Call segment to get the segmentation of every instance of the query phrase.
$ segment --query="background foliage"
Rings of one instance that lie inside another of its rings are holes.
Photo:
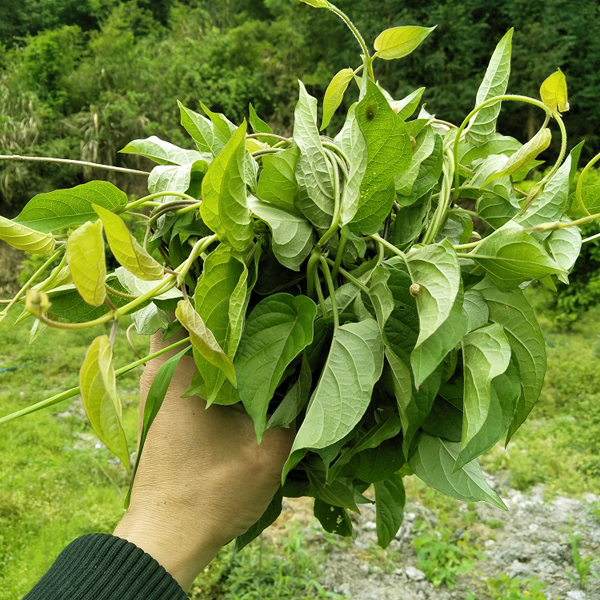
[[[250,100],[262,117],[287,133],[296,96],[296,77],[302,78],[311,94],[321,97],[332,74],[353,63],[357,48],[343,24],[331,14],[319,15],[290,0],[229,0],[217,3],[206,0],[76,0],[4,0],[0,7],[0,154],[49,155],[141,167],[142,161],[117,155],[128,140],[153,134],[179,143],[183,142],[175,98],[195,110],[200,100],[237,122],[246,112]],[[369,40],[382,28],[400,24],[439,25],[418,54],[380,66],[381,84],[398,98],[425,84],[427,109],[444,119],[457,120],[472,107],[476,90],[496,42],[511,26],[515,26],[513,69],[509,91],[535,95],[540,82],[559,66],[567,75],[572,109],[565,121],[571,135],[570,146],[585,138],[589,158],[600,137],[600,108],[596,100],[600,94],[600,38],[593,33],[600,28],[600,8],[595,0],[506,0],[493,6],[485,0],[428,0],[408,6],[396,0],[373,2],[338,0],[339,7],[352,15],[356,24]],[[104,172],[86,172],[68,167],[12,162],[0,165],[0,213],[11,217],[36,193],[74,185],[90,178],[107,178]],[[524,106],[511,103],[504,108],[500,130],[525,141],[540,127],[539,116]],[[121,175],[115,183],[134,193],[139,182]],[[333,132],[340,124],[335,118],[331,126]]]

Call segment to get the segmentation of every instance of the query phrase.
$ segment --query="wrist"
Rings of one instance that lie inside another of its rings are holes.
[[[175,507],[172,511],[166,502],[150,510],[140,510],[133,507],[128,510],[114,531],[115,536],[128,540],[153,557],[180,585],[185,590],[190,586],[196,577],[215,557],[223,544],[211,534],[206,525],[186,517],[185,511]]]

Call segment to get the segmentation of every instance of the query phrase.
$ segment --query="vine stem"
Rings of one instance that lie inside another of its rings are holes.
[[[327,262],[325,258],[321,256],[320,262],[323,273],[328,287],[329,295],[331,301],[332,313],[334,324],[334,332],[338,330],[339,326],[339,317],[337,304],[335,296],[335,289],[331,273]]]
[[[377,234],[373,234],[369,236],[369,237],[389,250],[396,255],[405,260],[407,255],[403,252],[397,248],[392,244]]]
[[[14,155],[0,155],[0,160],[5,160],[29,162],[46,162],[96,168],[130,174],[148,176],[149,172],[103,164],[77,160],[51,157],[41,157]]]
[[[563,120],[557,112],[553,112],[552,115],[555,119],[559,127],[561,134],[561,147],[558,158],[551,169],[544,177],[529,193],[524,201],[519,214],[523,214],[536,198],[547,182],[556,172],[560,166],[566,154],[567,142],[567,135]]]
[[[62,401],[75,396],[80,393],[80,387],[75,387],[16,412],[0,418],[0,424],[2,424],[20,417],[54,405]],[[188,337],[178,341],[173,344],[144,357],[115,371],[115,376],[118,377],[147,362],[171,350],[190,342]]]
[[[594,164],[600,160],[600,153],[591,159],[582,171],[578,179],[576,189],[576,198],[579,205],[581,209],[586,215],[590,215],[589,211],[588,211],[583,202],[582,193],[583,186],[583,182],[585,178]]]
[[[339,266],[339,273],[347,280],[358,288],[363,292],[368,294],[369,292],[368,288],[364,285],[347,271],[343,268]],[[328,264],[334,267],[334,262],[332,259],[326,258]]]
[[[0,321],[2,321],[7,315],[10,309],[20,300],[23,295],[30,287],[33,283],[54,260],[62,253],[62,249],[60,249],[52,255],[29,279],[12,299],[0,314]]]
[[[149,195],[134,201],[126,205],[124,210],[129,211],[132,209],[151,201],[157,198],[170,196],[174,196],[189,200],[195,203],[197,202],[197,199],[187,194],[178,192],[170,191],[161,191]],[[159,206],[163,206],[161,203]]]
[[[553,222],[543,223],[539,225],[525,229],[525,231],[530,232],[534,231],[536,232],[543,231],[541,232],[563,229],[588,223],[600,219],[600,213],[595,213],[595,214],[586,216],[569,222]]]
[[[598,233],[582,240],[582,244],[590,242],[600,238],[600,233]]]
[[[452,181],[453,175],[459,170],[455,168],[455,161],[454,156],[449,150],[445,150],[446,158],[443,165],[443,180],[437,207],[432,220],[423,238],[422,243],[427,244],[432,243],[440,230],[447,211],[450,207],[452,194]]]
[[[455,138],[453,151],[455,164],[459,164],[459,144],[462,134],[472,118],[481,110],[497,102],[506,101],[517,101],[532,104],[543,109],[547,115],[553,116],[552,110],[540,101],[526,96],[516,95],[501,95],[489,99],[474,108],[465,118],[459,127]],[[454,186],[455,190],[453,200],[456,200],[459,194],[459,169],[456,169],[454,175]]]
[[[267,137],[280,140],[281,141],[289,143],[293,143],[291,138],[286,138],[286,137],[271,133],[254,133],[252,134],[247,134],[246,137],[249,138],[254,138]]]
[[[374,81],[374,75],[372,67],[372,59],[364,39],[358,30],[348,16],[333,4],[329,3],[329,9],[343,20],[349,28],[360,45],[368,65],[369,75]]]

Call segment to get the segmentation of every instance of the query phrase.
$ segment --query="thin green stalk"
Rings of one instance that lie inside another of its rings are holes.
[[[166,213],[188,207],[192,204],[197,204],[197,200],[193,199],[193,202],[186,201],[180,200],[162,204],[153,211],[150,215],[147,225],[149,227],[153,226],[160,216]]]
[[[197,199],[187,194],[179,192],[169,191],[161,191],[144,197],[134,201],[130,203],[125,206],[124,211],[130,211],[130,210],[153,200],[160,197],[164,197],[173,196],[182,198],[193,202],[197,202]],[[159,203],[158,206],[163,206],[163,204]]]
[[[77,160],[49,157],[39,157],[15,155],[0,155],[0,160],[20,161],[31,162],[46,162],[96,168],[123,173],[147,176],[151,174],[149,172],[103,164]]]
[[[195,243],[188,258],[180,265],[175,270],[177,277],[177,285],[181,285],[194,262],[202,252],[212,244],[218,240],[217,234],[213,234],[213,235],[202,238]]]
[[[318,269],[315,269],[314,274],[314,283],[318,300],[321,310],[323,316],[326,317],[328,316],[328,312],[326,306],[320,279]]]
[[[454,173],[459,170],[455,168],[454,155],[447,149],[445,155],[446,159],[443,164],[443,179],[437,208],[422,241],[423,244],[429,244],[433,242],[440,230],[445,218],[447,210],[451,207],[451,184]]]
[[[251,153],[252,157],[256,160],[260,158],[265,155],[274,154],[275,154],[281,151],[281,149],[276,147],[272,147],[268,148],[264,148],[259,150],[257,150]]]
[[[398,256],[404,260],[406,259],[405,253],[383,238],[377,234],[373,234],[369,236],[370,238],[382,245],[393,253]]]
[[[584,204],[582,196],[583,183],[587,175],[594,164],[600,160],[600,153],[591,159],[582,171],[578,179],[576,189],[576,198],[580,208],[587,215],[591,215],[587,209]]]
[[[459,144],[462,134],[472,118],[482,109],[495,103],[501,101],[518,101],[535,105],[543,109],[547,114],[552,115],[552,110],[540,101],[526,96],[514,95],[501,95],[489,99],[477,106],[467,115],[458,129],[457,134],[455,138],[453,152],[455,165],[459,165]],[[454,194],[453,198],[455,201],[459,194],[459,169],[456,167],[454,175]]]
[[[0,314],[0,321],[4,319],[12,307],[20,300],[23,295],[43,272],[63,251],[62,248],[51,255],[51,256],[29,279],[12,299]]]
[[[313,250],[307,264],[306,272],[307,290],[307,296],[314,299],[314,290],[315,272],[321,256],[321,248],[318,244]]]
[[[78,395],[80,391],[80,387],[74,387],[26,408],[0,418],[0,424],[4,423],[37,411],[54,405],[67,399]],[[115,376],[118,377],[147,362],[171,350],[189,342],[189,337],[178,341],[173,344],[144,357],[115,371]]]
[[[339,171],[337,165],[336,158],[330,150],[326,149],[325,150],[327,161],[331,165],[332,173],[332,184],[334,195],[334,211],[331,224],[329,228],[320,239],[318,243],[318,247],[323,247],[325,244],[338,228],[340,223],[343,204],[340,192],[340,182]]]
[[[582,244],[590,242],[600,238],[600,233],[598,233],[582,240]]]
[[[481,239],[474,242],[463,244],[453,246],[454,250],[458,250],[475,248],[476,246],[480,244],[482,240]]]
[[[249,138],[254,138],[267,137],[280,140],[281,141],[288,143],[292,143],[292,139],[290,138],[286,138],[286,137],[271,133],[253,133],[251,134],[247,134],[246,137]]]
[[[343,20],[349,28],[357,40],[360,45],[362,50],[365,57],[368,62],[369,70],[369,75],[374,81],[374,77],[372,69],[372,62],[370,54],[367,46],[362,36],[349,17],[338,8],[330,3],[330,10],[333,12]]]
[[[105,287],[107,292],[114,296],[120,297],[125,299],[129,299],[131,300],[137,298],[137,296],[135,295],[122,292],[112,287],[105,283]]]
[[[176,216],[177,215],[181,215],[194,210],[199,209],[202,204],[202,200],[195,203],[175,211]]]
[[[553,112],[552,114],[558,124],[561,134],[561,146],[559,155],[553,166],[543,179],[534,186],[527,196],[520,209],[519,214],[523,214],[536,198],[549,180],[556,172],[559,168],[566,154],[567,144],[567,135],[564,123],[558,112]]]
[[[339,244],[337,250],[335,261],[333,266],[332,277],[336,277],[342,261],[344,251],[348,240],[347,239],[344,233],[344,231],[342,228],[340,235],[340,239]]]
[[[361,290],[362,292],[367,293],[369,292],[368,288],[343,268],[339,266],[339,273],[346,279],[351,283]],[[333,266],[335,262],[331,259],[327,258],[327,263]]]
[[[325,258],[321,256],[320,264],[321,262],[321,268],[325,277],[325,280],[327,284],[329,293],[329,297],[331,301],[332,312],[334,324],[334,333],[339,327],[339,317],[337,304],[335,296],[335,289],[331,273],[327,262]]]
[[[567,222],[553,222],[543,223],[539,225],[524,229],[528,232],[537,231],[552,231],[581,225],[600,219],[600,213],[596,213],[582,218]]]

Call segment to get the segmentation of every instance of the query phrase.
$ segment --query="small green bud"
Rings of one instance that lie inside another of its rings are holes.
[[[422,287],[419,283],[414,283],[410,285],[409,291],[410,295],[416,298],[420,297],[422,294]]]
[[[51,304],[48,296],[45,292],[31,289],[27,291],[25,305],[26,310],[36,316],[40,316],[46,312],[50,308]]]

